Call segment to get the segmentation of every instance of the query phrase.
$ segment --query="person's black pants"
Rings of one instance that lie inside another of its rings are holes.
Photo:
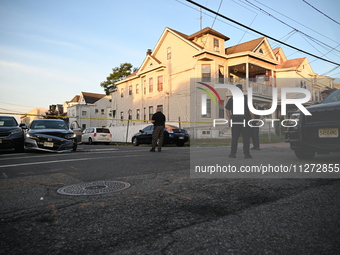
[[[154,128],[152,136],[152,149],[155,149],[157,146],[159,151],[160,151],[163,144],[164,130],[164,126],[154,126]],[[157,140],[158,142],[158,147],[157,144]]]
[[[251,135],[253,146],[255,149],[259,149],[260,148],[259,135],[259,127],[252,127],[251,130]]]
[[[245,155],[251,154],[249,152],[250,145],[250,141],[251,131],[249,126],[247,124],[244,128],[243,124],[234,124],[231,129],[232,135],[231,154],[235,154],[237,153],[238,141],[241,134],[243,138],[243,151]]]

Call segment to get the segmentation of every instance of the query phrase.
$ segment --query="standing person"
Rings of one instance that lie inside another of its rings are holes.
[[[236,158],[239,137],[242,133],[243,141],[243,147],[244,157],[247,159],[252,157],[249,152],[250,148],[250,143],[251,129],[248,124],[248,122],[253,116],[248,107],[247,101],[247,97],[244,95],[244,115],[239,115],[233,114],[233,98],[229,99],[225,107],[226,109],[226,113],[230,123],[232,123],[232,135],[231,152],[229,156],[231,158]],[[237,87],[242,90],[242,85],[237,83]]]
[[[163,143],[164,131],[166,118],[164,114],[162,113],[160,108],[157,108],[156,113],[153,114],[151,122],[153,122],[154,126],[154,128],[152,136],[152,147],[150,151],[155,153],[155,149],[157,145],[157,140],[158,142],[158,152],[161,152],[161,148]]]
[[[261,150],[260,147],[259,134],[259,130],[261,123],[262,122],[258,120],[263,120],[263,116],[258,115],[254,115],[254,119],[257,119],[253,121],[252,120],[251,126],[252,124],[251,131],[251,135],[253,146],[251,149],[254,150]],[[260,107],[256,106],[256,109],[259,110],[259,108]]]

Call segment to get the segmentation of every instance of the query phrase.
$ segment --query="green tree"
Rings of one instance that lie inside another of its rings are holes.
[[[133,68],[132,64],[128,63],[123,63],[118,67],[116,67],[111,70],[113,71],[106,79],[106,81],[101,82],[100,86],[103,87],[106,94],[107,95],[108,95],[113,92],[116,91],[116,85],[115,83],[125,78],[137,70],[137,68]]]

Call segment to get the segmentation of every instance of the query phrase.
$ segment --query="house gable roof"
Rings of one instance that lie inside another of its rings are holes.
[[[234,54],[242,52],[252,52],[265,40],[265,36],[261,38],[255,39],[251,41],[246,42],[230,47],[225,49],[225,52],[227,55]]]
[[[144,73],[144,72],[156,69],[162,67],[164,67],[160,61],[154,56],[153,56],[151,52],[147,55],[139,69],[135,74],[134,72],[134,76],[140,74]],[[130,79],[132,76],[131,74],[131,76]]]
[[[276,66],[276,69],[280,69],[293,68],[297,68],[306,60],[305,56],[304,58],[299,58],[295,59],[287,60],[279,65]]]
[[[269,43],[266,37],[262,37],[253,40],[236,45],[225,49],[225,54],[229,57],[232,55],[251,55],[256,58],[262,59],[262,60],[277,64],[277,60]]]
[[[79,102],[79,100],[80,96],[78,95],[74,96],[71,100],[71,101],[68,102]]]
[[[207,27],[189,36],[188,37],[189,40],[193,40],[197,37],[200,37],[207,34],[210,34],[223,39],[226,41],[230,39],[230,38],[224,35],[209,27]]]
[[[86,103],[91,104],[93,104],[100,99],[106,96],[105,94],[100,94],[85,92],[83,92],[81,93]]]

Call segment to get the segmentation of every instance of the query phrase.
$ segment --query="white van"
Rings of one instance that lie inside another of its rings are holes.
[[[82,134],[82,143],[87,143],[91,145],[92,144],[97,143],[101,143],[110,144],[110,143],[112,140],[112,134],[111,134],[109,129],[107,128],[94,127],[90,127],[85,129]]]

